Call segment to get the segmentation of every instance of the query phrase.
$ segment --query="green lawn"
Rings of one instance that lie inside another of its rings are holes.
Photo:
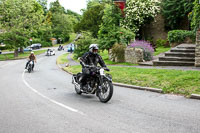
[[[13,53],[5,54],[1,54],[0,57],[0,61],[5,60],[19,59],[23,58],[27,58],[30,54],[30,52],[25,52],[22,54],[23,53],[19,53],[18,57],[14,57],[14,54]],[[39,51],[34,51],[34,54],[37,55],[41,54],[47,51],[45,50],[37,50]]]
[[[65,54],[64,54],[58,57],[57,59],[57,63],[60,64],[64,64],[68,62],[67,55],[68,57],[68,53],[67,53]]]
[[[154,56],[159,55],[161,53],[162,53],[166,52],[172,48],[168,47],[158,47],[157,49],[156,47],[156,52],[154,52]]]
[[[200,71],[190,71],[174,70],[154,69],[146,69],[130,67],[108,66],[111,70],[109,73],[112,75],[114,83],[115,82],[123,83],[127,84],[140,86],[147,87],[158,88],[162,89],[165,93],[170,93],[179,94],[183,95],[188,96],[193,93],[200,94]],[[81,71],[81,66],[72,66],[64,68],[66,69],[64,70],[69,71],[75,74]]]

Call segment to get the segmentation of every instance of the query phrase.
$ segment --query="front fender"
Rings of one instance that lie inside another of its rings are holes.
[[[104,77],[105,79],[111,82],[112,82],[112,76],[110,74],[106,74]]]

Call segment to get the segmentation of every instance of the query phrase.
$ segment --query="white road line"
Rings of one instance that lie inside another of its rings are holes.
[[[71,107],[65,105],[54,100],[53,100],[46,96],[42,94],[28,84],[25,79],[24,76],[26,70],[25,69],[22,75],[22,79],[25,85],[34,92],[40,96],[51,102],[60,106],[70,111],[81,114],[82,115],[86,115],[84,113],[78,110]]]

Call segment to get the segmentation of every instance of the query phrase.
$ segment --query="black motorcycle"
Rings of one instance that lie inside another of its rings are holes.
[[[33,61],[30,61],[28,65],[27,69],[29,73],[32,71],[33,71]]]
[[[91,67],[93,68],[89,68],[91,73],[89,77],[86,78],[86,85],[82,87],[80,87],[80,82],[82,75],[82,73],[74,74],[72,77],[72,84],[74,84],[76,93],[80,95],[83,93],[90,94],[95,94],[96,92],[96,96],[100,99],[99,100],[104,103],[108,102],[111,98],[113,94],[113,89],[112,78],[110,74],[104,74],[104,70],[109,71],[109,69],[100,67]]]
[[[58,51],[64,50],[64,47],[63,46],[59,46],[58,49]]]

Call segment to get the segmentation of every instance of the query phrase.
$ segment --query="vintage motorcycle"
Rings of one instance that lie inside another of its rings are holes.
[[[92,67],[90,68],[89,68],[91,72],[90,76],[86,78],[86,85],[82,87],[80,85],[81,81],[82,73],[74,74],[72,77],[72,84],[74,84],[76,93],[80,95],[83,93],[90,94],[95,94],[96,92],[96,96],[100,99],[99,100],[104,103],[108,102],[111,98],[113,94],[113,89],[112,78],[110,74],[104,74],[104,69],[105,71],[109,71],[109,69],[108,68],[96,67]]]

